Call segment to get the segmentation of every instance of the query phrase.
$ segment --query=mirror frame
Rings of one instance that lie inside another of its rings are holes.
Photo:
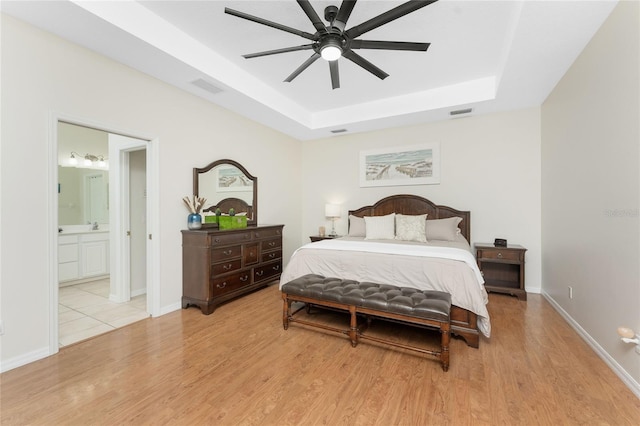
[[[258,208],[257,198],[258,186],[258,178],[252,175],[239,163],[233,160],[227,159],[221,159],[213,162],[202,168],[193,168],[193,191],[194,195],[199,196],[199,175],[206,173],[215,167],[221,165],[231,165],[239,169],[247,178],[253,182],[253,199],[252,203],[253,215],[252,219],[247,219],[247,226],[256,226],[258,216],[257,212]],[[214,223],[203,223],[202,227],[211,227],[215,228],[219,226]]]

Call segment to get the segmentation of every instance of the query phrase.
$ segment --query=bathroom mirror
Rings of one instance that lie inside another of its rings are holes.
[[[58,202],[58,225],[81,225],[90,223],[109,224],[109,174],[107,165],[83,165],[82,161],[85,154],[90,153],[95,155],[106,156],[108,149],[108,133],[103,131],[64,122],[59,122],[57,126],[58,138],[58,180],[57,184]],[[72,153],[75,153],[79,164],[74,164],[70,161]]]
[[[207,199],[203,208],[203,214],[215,213],[216,209],[220,207],[221,213],[228,214],[230,207],[234,209],[236,214],[246,213],[248,225],[257,225],[257,177],[252,176],[242,165],[235,161],[226,159],[213,162],[202,168],[193,168],[193,189],[194,195]],[[206,223],[203,219],[203,226],[217,227],[217,224]]]

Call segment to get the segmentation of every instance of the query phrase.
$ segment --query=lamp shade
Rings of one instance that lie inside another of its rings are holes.
[[[328,217],[332,218],[336,218],[340,217],[341,214],[340,209],[340,205],[334,204],[326,204],[325,207],[325,216]]]

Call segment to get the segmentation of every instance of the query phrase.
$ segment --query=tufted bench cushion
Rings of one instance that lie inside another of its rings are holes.
[[[282,292],[284,301],[283,326],[287,330],[289,322],[300,322],[308,325],[319,326],[318,324],[293,318],[299,310],[291,314],[291,303],[295,301],[304,302],[307,306],[316,305],[345,310],[351,312],[351,327],[348,332],[326,326],[319,327],[350,334],[353,347],[357,345],[358,339],[368,339],[423,352],[440,357],[445,371],[448,369],[451,297],[448,293],[395,286],[391,285],[340,279],[309,274],[298,278],[283,285]],[[377,317],[439,329],[442,334],[442,343],[439,351],[424,350],[411,346],[398,344],[382,339],[363,335],[363,329],[358,327],[356,314]]]

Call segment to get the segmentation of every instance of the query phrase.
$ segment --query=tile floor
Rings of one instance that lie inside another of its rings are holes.
[[[109,278],[85,283],[59,288],[59,346],[62,347],[112,330],[149,317],[146,311],[146,295],[136,296],[126,303],[116,303],[109,301]]]

